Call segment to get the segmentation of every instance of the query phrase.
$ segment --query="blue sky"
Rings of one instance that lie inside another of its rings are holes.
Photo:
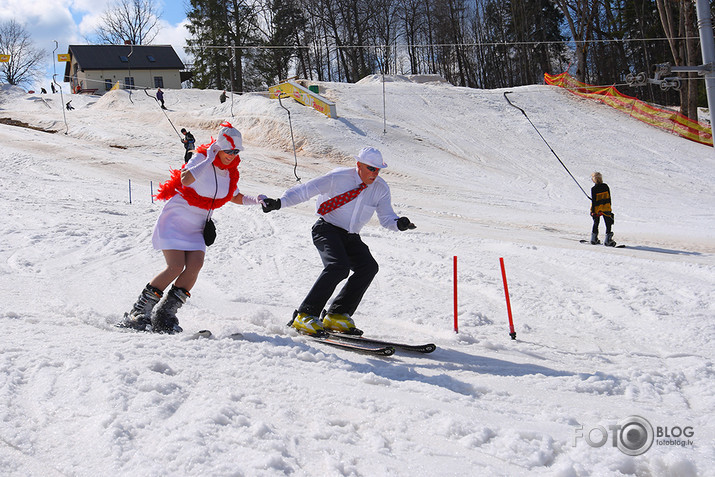
[[[86,37],[92,34],[108,5],[115,4],[113,0],[0,0],[0,23],[13,19],[24,26],[30,34],[35,47],[44,49],[48,54],[48,64],[46,78],[39,83],[49,90],[49,82],[55,70],[60,76],[64,70],[64,64],[52,64],[53,54],[57,43],[57,53],[66,53],[70,44],[87,44]],[[188,33],[184,25],[187,0],[156,0],[157,9],[163,12],[160,18],[161,29],[153,44],[171,44],[184,62],[189,58],[183,50]]]

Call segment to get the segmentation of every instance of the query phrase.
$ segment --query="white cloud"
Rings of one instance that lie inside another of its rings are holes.
[[[184,50],[189,33],[185,26],[189,22],[186,20],[176,25],[172,25],[162,20],[160,23],[161,29],[153,43],[158,44],[168,44],[172,45],[179,56],[184,62],[191,62],[190,57]]]
[[[78,28],[83,38],[86,37],[93,37],[96,30],[99,25],[102,21],[102,18],[104,14],[104,10],[90,13],[83,15],[79,23]]]
[[[56,48],[55,53],[66,53],[70,44],[85,44],[85,37],[91,37],[100,21],[103,14],[107,7],[114,0],[0,0],[0,23],[13,19],[24,26],[30,34],[34,45],[38,48],[44,49],[48,54],[48,63],[46,69],[46,78],[41,83],[49,83],[54,71],[58,74],[59,82],[64,71],[64,64],[53,64],[51,55]],[[188,32],[184,26],[184,22],[174,25],[164,20],[160,20],[161,30],[153,43],[172,45],[183,62],[191,62],[184,49]],[[166,5],[159,2],[165,13],[174,17],[183,17],[177,11],[178,5]]]
[[[66,44],[77,37],[77,29],[69,8],[61,3],[45,0],[31,1],[7,0],[0,9],[0,21],[8,21],[13,19],[24,26],[30,34],[35,46],[50,51],[54,50],[54,40]]]

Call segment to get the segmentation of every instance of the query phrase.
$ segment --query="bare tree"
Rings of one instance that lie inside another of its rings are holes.
[[[674,62],[676,66],[695,65],[701,61],[698,49],[699,39],[697,30],[694,3],[690,1],[682,0],[667,2],[657,0],[657,6],[663,28],[667,37]],[[696,74],[692,73],[684,73],[687,79],[680,90],[681,113],[697,121],[697,99],[698,101]],[[683,41],[682,37],[687,37]]]
[[[574,41],[576,45],[576,53],[577,63],[576,78],[582,82],[586,82],[587,70],[587,59],[591,40],[593,35],[594,27],[594,20],[599,12],[599,8],[602,2],[599,0],[555,0],[565,16],[567,21]]]
[[[0,23],[0,53],[10,55],[10,61],[0,63],[0,78],[12,85],[22,86],[30,84],[42,76],[42,61],[47,59],[45,50],[37,49],[31,42],[29,32],[13,19],[7,22]]]
[[[137,45],[143,45],[151,43],[160,31],[159,18],[162,12],[158,10],[154,0],[118,0],[113,6],[109,6],[102,16],[102,22],[95,32],[100,42],[106,44],[122,44],[126,42]]]

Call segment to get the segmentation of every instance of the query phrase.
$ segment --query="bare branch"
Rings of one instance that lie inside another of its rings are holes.
[[[122,44],[126,42],[137,45],[150,44],[156,37],[160,30],[159,19],[161,14],[153,0],[118,0],[114,6],[109,6],[102,16],[102,23],[95,32],[99,42],[106,44]]]
[[[10,62],[0,63],[0,78],[4,78],[7,83],[20,86],[30,84],[42,76],[42,62],[46,60],[47,51],[34,47],[31,41],[29,32],[13,19],[8,22],[0,23],[0,52],[10,55]]]

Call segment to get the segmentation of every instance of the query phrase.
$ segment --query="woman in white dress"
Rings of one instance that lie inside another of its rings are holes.
[[[163,333],[176,333],[182,331],[175,313],[186,301],[203,265],[206,247],[204,228],[213,211],[229,202],[241,205],[259,205],[265,196],[252,197],[240,193],[237,185],[239,174],[237,167],[240,162],[239,152],[243,150],[241,133],[228,122],[224,122],[215,141],[199,147],[192,159],[179,170],[172,170],[170,179],[161,185],[156,196],[157,200],[168,200],[161,212],[155,225],[152,240],[154,248],[163,252],[167,266],[147,284],[132,309],[117,326]],[[153,309],[164,295],[163,291],[173,283],[166,297],[152,314]]]

